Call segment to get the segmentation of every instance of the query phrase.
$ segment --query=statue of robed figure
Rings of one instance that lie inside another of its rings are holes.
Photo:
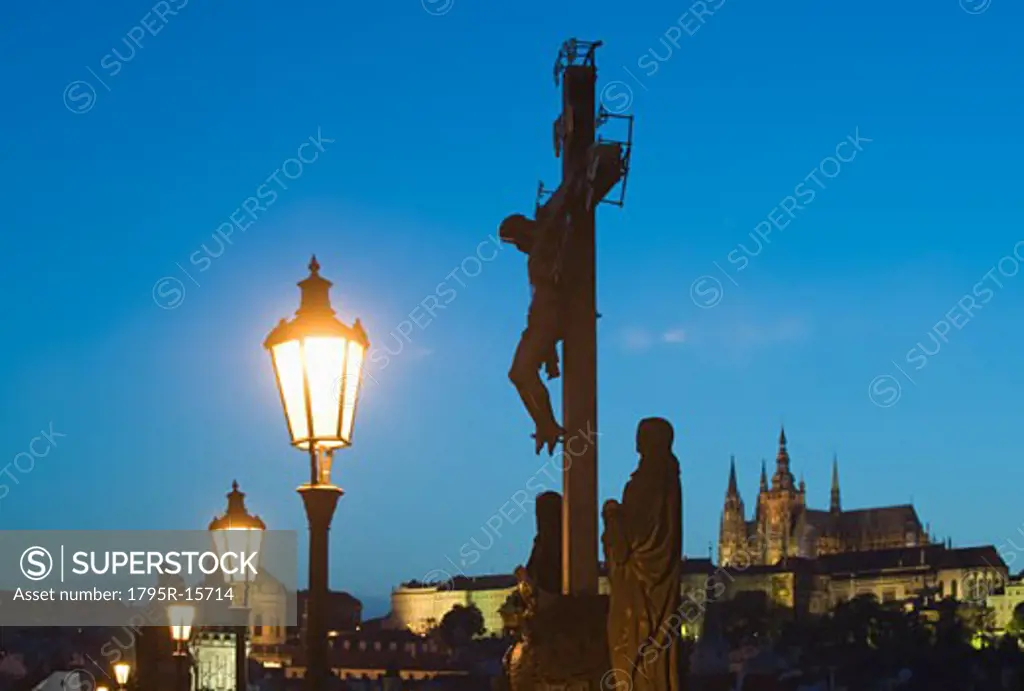
[[[637,434],[638,467],[626,485],[621,503],[610,499],[603,508],[605,531],[602,538],[608,569],[610,588],[608,636],[614,683],[608,688],[635,691],[678,691],[681,687],[679,676],[680,589],[682,538],[681,491],[679,462],[672,451],[674,432],[669,422],[660,418],[646,418],[639,423]]]
[[[533,632],[536,616],[552,605],[560,593],[562,566],[562,498],[557,492],[547,491],[536,497],[536,513],[537,533],[527,565],[516,568],[517,588],[503,606],[501,612],[506,628],[514,630],[518,639],[506,653],[503,662],[509,691],[536,691],[537,652]]]

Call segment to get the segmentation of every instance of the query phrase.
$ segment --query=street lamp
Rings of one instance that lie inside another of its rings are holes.
[[[176,648],[178,652],[184,647],[184,643],[189,640],[195,613],[195,607],[191,605],[178,604],[168,606],[168,619],[171,631],[172,640],[176,642]]]
[[[114,670],[115,676],[119,689],[124,689],[127,683],[130,673],[130,665],[126,662],[120,662],[114,665]]]
[[[328,533],[333,515],[342,490],[331,483],[330,473],[333,451],[351,445],[364,359],[370,343],[358,318],[351,327],[338,320],[328,298],[331,282],[318,275],[320,267],[314,255],[309,265],[310,275],[298,284],[301,291],[300,307],[291,321],[282,319],[265,340],[264,346],[269,351],[292,445],[309,453],[310,481],[298,488],[304,503],[310,530],[309,576],[309,597],[307,601],[307,689],[323,691],[329,678],[327,630],[324,614],[327,608],[328,584]]]
[[[186,604],[172,604],[167,607],[168,620],[170,627],[172,639],[175,643],[175,672],[176,678],[175,691],[187,691],[184,681],[184,671],[187,655],[185,644],[189,639],[195,614],[195,606]]]
[[[235,627],[236,691],[247,691],[246,637],[248,622],[248,586],[256,577],[256,571],[240,568],[241,554],[256,554],[255,563],[260,562],[260,546],[265,525],[259,517],[250,515],[245,508],[244,493],[240,492],[236,480],[232,485],[232,491],[227,495],[228,505],[225,515],[213,519],[209,525],[216,551],[222,564],[226,554],[233,553],[238,566],[233,573],[224,572],[225,582],[242,587],[241,605],[235,605],[232,597],[232,608],[236,610],[237,619],[243,622]]]

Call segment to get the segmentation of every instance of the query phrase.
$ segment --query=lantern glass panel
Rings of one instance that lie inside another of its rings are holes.
[[[212,531],[215,548],[219,558],[228,553],[234,553],[236,557],[227,561],[225,567],[234,571],[233,573],[224,572],[225,581],[229,583],[239,583],[252,582],[256,574],[248,568],[241,569],[240,559],[251,554],[258,555],[248,562],[256,566],[260,563],[259,554],[262,538],[262,530],[256,527],[240,526],[230,526]]]
[[[177,641],[187,641],[190,636],[193,621],[195,613],[195,607],[191,605],[182,605],[170,605],[168,608],[168,618],[171,629],[172,640]]]
[[[339,439],[339,421],[340,409],[338,397],[339,389],[345,384],[345,357],[349,340],[338,337],[306,337],[304,341],[305,363],[313,425],[313,438],[317,446],[328,448],[336,448],[346,443]]]
[[[309,430],[303,376],[303,361],[300,341],[294,340],[275,345],[271,350],[279,387],[293,444],[309,438]]]
[[[348,357],[346,363],[346,370],[342,379],[341,422],[340,436],[346,444],[350,444],[353,430],[356,406],[358,398],[361,379],[364,353],[363,345],[355,341],[349,341],[348,346]]]
[[[122,662],[115,665],[114,666],[115,677],[118,684],[124,686],[127,682],[130,671],[130,665]]]

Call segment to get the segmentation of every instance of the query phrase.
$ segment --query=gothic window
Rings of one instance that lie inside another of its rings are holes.
[[[952,579],[951,584],[950,596],[953,600],[958,599],[958,594],[957,583],[956,579]]]

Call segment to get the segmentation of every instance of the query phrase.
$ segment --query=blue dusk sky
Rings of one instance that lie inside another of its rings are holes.
[[[300,530],[300,577],[305,583],[306,521],[295,487],[306,479],[306,457],[291,448],[263,339],[279,319],[293,314],[310,255],[316,252],[342,318],[362,318],[374,348],[352,448],[337,457],[333,476],[345,490],[331,532],[331,586],[378,598],[402,581],[442,573],[506,573],[527,557],[533,535],[532,494],[557,487],[552,461],[532,455],[531,426],[506,375],[529,299],[524,256],[492,242],[502,217],[532,210],[538,180],[558,184],[551,129],[561,101],[551,73],[560,43],[571,36],[601,40],[598,87],[608,107],[636,114],[635,146],[625,208],[602,206],[598,214],[600,500],[619,495],[635,464],[634,426],[644,416],[665,416],[674,423],[683,471],[685,553],[705,557],[717,535],[730,455],[735,455],[743,496],[752,511],[762,457],[773,466],[779,425],[785,422],[795,475],[805,477],[811,506],[827,507],[832,454],[839,458],[844,505],[853,508],[913,502],[934,533],[959,545],[1020,541],[1021,425],[1024,223],[1024,99],[1019,34],[1024,7],[1012,0],[707,2],[518,1],[250,2],[120,0],[107,3],[7,2],[2,9],[2,241],[5,336],[2,343],[0,529],[202,529],[221,510],[233,478],[270,528]]]

